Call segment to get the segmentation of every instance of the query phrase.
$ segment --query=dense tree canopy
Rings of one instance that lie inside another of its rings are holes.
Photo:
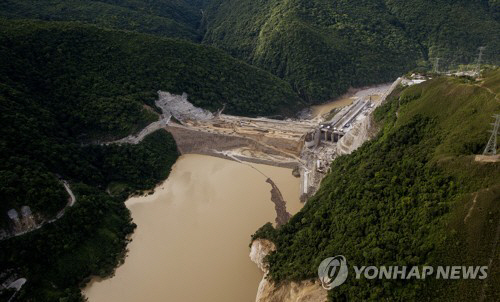
[[[103,276],[111,272],[123,255],[127,235],[134,229],[123,201],[132,193],[153,188],[158,182],[165,179],[178,155],[173,137],[163,129],[151,134],[138,145],[100,145],[95,142],[120,138],[136,132],[159,117],[153,101],[158,90],[189,94],[192,103],[214,111],[225,104],[228,112],[250,115],[291,112],[300,105],[300,100],[285,81],[230,57],[219,50],[182,41],[135,33],[111,30],[77,23],[7,20],[1,19],[0,24],[0,215],[1,228],[10,228],[6,210],[27,205],[43,220],[52,219],[68,203],[68,195],[58,177],[69,181],[77,196],[77,205],[68,209],[63,218],[32,233],[0,242],[0,270],[13,269],[30,281],[19,297],[28,301],[52,301],[61,298],[80,301],[79,285],[92,274]]]
[[[491,114],[500,111],[500,104],[495,99],[495,94],[469,80],[441,78],[417,86],[397,91],[386,104],[377,109],[375,116],[383,129],[375,140],[365,144],[351,155],[344,155],[334,161],[318,192],[290,222],[276,230],[268,223],[253,236],[268,238],[276,243],[278,251],[268,256],[271,278],[276,281],[309,279],[317,277],[317,268],[323,259],[337,255],[344,255],[352,265],[396,265],[400,266],[427,265],[487,265],[492,252],[498,251],[498,244],[491,235],[500,220],[500,167],[499,163],[483,164],[474,161],[474,155],[481,152],[488,139],[487,133]],[[432,280],[355,280],[352,276],[347,283],[329,292],[332,301],[396,300],[417,301],[474,301],[483,284],[471,282],[458,283]],[[464,219],[475,195],[482,211],[471,216],[466,226]],[[498,284],[500,274],[498,268],[490,266],[488,284]],[[487,300],[497,300],[499,295],[497,287],[488,292]],[[497,84],[500,71],[489,75],[484,83],[494,86],[489,79],[495,79]]]
[[[421,0],[413,1],[369,0],[342,1],[320,0],[262,1],[244,0],[240,1],[214,0],[209,3],[205,25],[206,31],[203,42],[221,48],[236,57],[242,58],[289,81],[294,89],[305,99],[311,101],[323,101],[344,93],[348,88],[389,81],[417,66],[426,68],[439,57],[442,70],[462,64],[474,63],[478,46],[487,46],[482,62],[498,63],[500,44],[500,25],[498,17],[498,1],[474,1]]]
[[[78,21],[110,28],[127,30],[148,33],[167,37],[180,38],[193,41],[199,41],[201,36],[198,30],[202,17],[201,8],[204,0],[155,0],[151,1],[129,0],[14,0],[7,0],[0,3],[0,15],[9,18],[19,18],[38,19],[50,21]]]
[[[487,46],[482,62],[498,64],[500,44],[499,5],[498,1],[477,0],[473,1],[423,0],[410,1],[396,0],[356,0],[352,1],[308,0],[279,1],[275,0],[178,0],[140,1],[132,0],[80,1],[43,0],[31,1],[8,0],[0,3],[0,15],[10,18],[25,18],[64,21],[78,21],[116,29],[122,29],[153,34],[158,36],[179,38],[215,46],[234,56],[266,70],[288,81],[296,92],[305,100],[312,102],[323,101],[344,93],[348,88],[389,81],[413,68],[429,69],[438,57],[441,69],[455,68],[459,65],[475,63],[478,46]]]
[[[79,154],[97,154],[96,148],[80,148],[82,143],[118,138],[137,131],[158,118],[154,111],[145,109],[146,105],[152,106],[156,91],[160,89],[174,93],[187,92],[194,103],[209,109],[221,108],[225,103],[228,112],[240,114],[271,114],[296,108],[299,101],[286,82],[229,57],[218,50],[198,46],[185,42],[156,38],[151,36],[106,30],[76,24],[16,21],[0,21],[0,61],[1,137],[0,151],[4,159],[0,165],[0,175],[4,181],[0,193],[3,197],[1,206],[4,210],[13,206],[21,206],[23,200],[30,200],[37,210],[52,213],[63,205],[66,199],[53,175],[44,175],[48,171],[66,176],[88,173],[88,179],[101,177],[93,183],[116,181],[101,176],[93,171],[78,171],[79,167],[91,165],[95,170],[100,170],[93,161]],[[30,182],[45,183],[49,189],[45,194],[27,192],[21,195],[19,190],[26,190]],[[116,157],[123,158],[139,149],[131,149],[108,147],[104,153],[114,152]],[[152,183],[135,175],[132,182],[146,182],[150,187]],[[36,181],[32,177],[35,173],[41,176]],[[137,159],[135,167],[141,167]],[[100,165],[110,165],[106,161]]]
[[[497,64],[500,33],[498,1],[302,0],[145,0],[6,0],[0,2],[0,227],[9,227],[6,210],[27,205],[44,219],[52,218],[69,200],[59,178],[69,180],[78,200],[60,220],[28,234],[0,242],[0,272],[10,268],[30,280],[17,297],[23,301],[82,301],[79,287],[91,275],[108,276],[122,259],[128,236],[134,228],[123,202],[131,193],[153,188],[158,181],[166,178],[178,155],[173,137],[161,129],[137,145],[100,145],[95,142],[116,139],[136,132],[159,117],[153,103],[158,89],[178,94],[186,92],[194,104],[213,111],[225,105],[228,113],[250,116],[294,113],[307,103],[325,100],[342,94],[349,87],[388,81],[415,67],[426,69],[439,56],[442,68],[475,61],[478,46],[487,46],[482,62]],[[488,259],[492,243],[486,232],[498,218],[498,165],[477,165],[469,155],[480,152],[487,138],[488,117],[499,109],[490,92],[499,93],[499,72],[489,74],[482,84],[469,79],[440,79],[402,91],[375,113],[383,130],[379,137],[353,154],[336,159],[318,194],[284,227],[276,231],[268,224],[255,235],[270,238],[278,244],[278,252],[270,256],[271,277],[277,280],[296,280],[313,277],[317,264],[326,254],[341,253],[356,262],[411,264],[438,261],[455,261],[459,251],[465,251],[466,258]],[[466,299],[478,292],[477,284],[449,287],[435,283],[392,282],[371,284],[372,292],[351,286],[332,293],[330,298],[375,299],[400,297],[411,299],[430,292]],[[463,214],[456,210],[468,205],[471,193],[476,193],[484,211],[475,221],[476,229],[471,231],[463,225]],[[490,292],[488,297],[499,300],[497,291]],[[492,280],[500,282],[498,270]]]

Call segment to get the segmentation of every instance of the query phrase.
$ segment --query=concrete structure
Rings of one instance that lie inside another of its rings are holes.
[[[307,133],[305,137],[305,147],[308,148],[312,148],[316,146],[315,137],[315,132],[309,132],[311,133]]]
[[[32,213],[30,207],[25,205],[26,206],[22,206],[21,210],[21,214],[24,219],[24,217],[28,217],[32,216]]]
[[[10,219],[15,222],[18,222],[19,221],[19,217],[18,213],[15,209],[12,209],[8,210],[7,214]]]
[[[240,161],[254,162],[298,169],[301,179],[301,200],[306,200],[310,195],[314,194],[321,180],[327,172],[332,161],[337,155],[337,145],[352,129],[369,115],[402,81],[400,77],[392,85],[388,84],[358,90],[354,95],[355,101],[351,104],[342,108],[328,120],[318,123],[318,119],[280,120],[265,118],[250,118],[223,114],[222,110],[214,114],[198,108],[189,103],[186,94],[178,96],[163,92],[159,92],[159,100],[155,103],[162,111],[164,116],[171,115],[181,123],[169,122],[165,128],[174,136],[180,153],[185,154],[204,154],[222,157]]]
[[[323,125],[320,127],[321,135],[321,140],[323,141],[330,142],[334,143],[335,142],[339,142],[337,141],[346,134],[343,130],[338,130],[332,126],[330,125]]]
[[[193,106],[188,100],[186,94],[180,95],[173,95],[167,92],[159,91],[159,98],[156,102],[156,106],[162,110],[161,120],[147,127],[138,135],[125,138],[119,143],[137,143],[148,133],[159,128],[164,128],[172,134],[176,142],[180,154],[203,154],[227,158],[239,161],[252,162],[291,168],[299,171],[301,179],[301,200],[305,200],[309,196],[314,194],[321,180],[327,172],[332,161],[337,155],[337,144],[353,129],[353,125],[366,118],[377,105],[381,103],[394,88],[401,83],[401,79],[397,79],[392,85],[388,84],[358,90],[353,97],[355,101],[351,104],[342,108],[327,121],[315,119],[295,119],[279,120],[267,118],[250,118],[223,114],[221,109],[215,114]],[[174,117],[179,123],[170,121],[170,117]]]

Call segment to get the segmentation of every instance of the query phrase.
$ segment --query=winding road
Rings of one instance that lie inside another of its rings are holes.
[[[70,187],[69,183],[65,180],[60,180],[69,196],[67,205],[60,211],[56,214],[56,217],[50,220],[44,221],[43,221],[39,224],[34,226],[34,227],[27,229],[21,232],[13,233],[15,234],[8,235],[0,239],[0,241],[1,241],[14,237],[20,236],[31,232],[39,229],[45,225],[48,224],[53,223],[63,217],[67,209],[73,206],[76,202],[76,198],[73,192]]]

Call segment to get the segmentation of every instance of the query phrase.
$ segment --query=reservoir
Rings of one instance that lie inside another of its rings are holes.
[[[299,179],[293,176],[290,169],[254,164],[249,165],[219,158],[200,155],[183,155],[177,160],[168,179],[156,188],[154,194],[130,198],[126,203],[137,226],[132,238],[124,265],[118,266],[114,277],[103,280],[94,280],[82,291],[90,302],[182,301],[189,302],[205,301],[212,302],[254,301],[259,282],[262,278],[262,273],[248,256],[250,237],[259,227],[269,221],[274,222],[276,214],[270,195],[271,186],[266,181],[266,177],[253,168],[271,178],[279,188],[286,202],[287,211],[294,215],[302,206],[299,201]]]

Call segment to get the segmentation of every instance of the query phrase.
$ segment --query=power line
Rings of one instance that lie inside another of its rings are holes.
[[[438,73],[439,67],[439,60],[442,58],[437,57],[436,59],[435,57],[434,68],[434,73]]]
[[[486,47],[484,46],[482,46],[478,48],[479,50],[479,56],[478,56],[476,68],[475,72],[479,77],[480,73],[480,70],[482,58],[484,49],[486,49]]]
[[[492,117],[496,119],[495,123],[492,123],[494,129],[489,131],[493,133],[492,134],[489,140],[483,153],[483,155],[496,155],[497,145],[497,141],[498,131],[500,127],[500,114],[497,114]]]

